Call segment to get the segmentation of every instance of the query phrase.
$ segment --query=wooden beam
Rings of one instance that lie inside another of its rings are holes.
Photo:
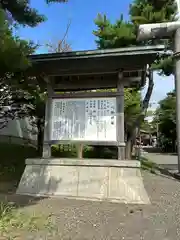
[[[82,90],[101,89],[107,89],[116,88],[117,86],[117,79],[113,78],[115,79],[98,79],[90,80],[84,79],[77,81],[66,82],[64,81],[57,84],[53,84],[55,85],[53,86],[55,90],[64,91],[68,91]],[[124,85],[125,87],[129,87],[135,82],[141,82],[141,77],[137,77],[135,78],[128,78],[124,79]]]
[[[73,93],[54,93],[52,96],[52,98],[60,99],[75,98],[98,98],[111,97],[115,97],[120,95],[120,93],[116,92],[78,92],[80,93],[76,92],[75,93],[71,92]]]
[[[50,145],[59,144],[76,144],[74,145],[80,144],[87,145],[108,146],[123,146],[124,148],[124,142],[120,143],[122,142],[112,141],[88,141],[84,140],[86,141],[82,140],[81,141],[79,140],[50,140],[45,143],[47,144],[52,144]]]
[[[45,121],[44,132],[44,136],[43,153],[43,158],[50,158],[51,156],[51,144],[49,144],[50,137],[51,131],[51,115],[52,101],[52,97],[53,91],[52,87],[48,82],[47,86],[47,90],[48,94],[46,103],[45,116]]]
[[[54,86],[55,89],[61,89],[62,91],[67,90],[65,91],[72,90],[85,90],[98,89],[102,89],[115,88],[116,86],[116,79],[114,75],[110,77],[112,78],[103,78],[102,76],[102,80],[100,77],[96,77],[96,76],[93,78],[92,79],[85,76],[81,77],[80,75],[79,78],[80,79],[74,80],[73,76],[72,78],[72,81],[68,81],[68,82],[65,80],[64,79],[58,83],[57,82]]]
[[[117,90],[119,94],[116,99],[116,112],[117,110],[116,127],[117,138],[118,146],[118,159],[120,160],[124,160],[125,158],[125,153],[124,132],[124,90],[123,73],[121,72],[119,72],[117,82]],[[122,146],[122,142],[124,145],[124,146]]]
[[[122,68],[124,71],[141,70],[147,62],[147,59],[143,55],[137,62],[137,57],[133,56],[126,56],[122,57],[114,57],[106,59],[101,58],[95,59],[97,58],[91,59],[72,59],[54,60],[52,61],[50,60],[42,62],[35,62],[32,68],[28,70],[29,74],[33,74],[37,75],[37,73],[43,73],[49,76],[75,75],[87,74],[89,75],[93,73],[99,74],[102,73],[117,73],[118,69]]]
[[[83,157],[83,144],[81,143],[76,145],[77,151],[77,157],[78,159],[82,159]]]

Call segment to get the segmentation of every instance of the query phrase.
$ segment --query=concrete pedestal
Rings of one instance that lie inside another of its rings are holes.
[[[150,202],[147,194],[144,188],[140,170],[140,162],[134,161],[102,160],[78,159],[50,159],[26,159],[26,167],[17,189],[17,194],[40,196],[58,196],[79,199],[99,201],[105,200],[112,202],[120,202],[138,204],[149,204]]]

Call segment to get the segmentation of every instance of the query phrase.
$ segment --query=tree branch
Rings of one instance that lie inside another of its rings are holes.
[[[69,29],[71,25],[71,21],[70,19],[67,25],[66,30],[64,34],[63,38],[56,43],[55,44],[51,43],[47,43],[46,45],[48,48],[50,53],[51,52],[67,52],[72,50],[70,44],[66,41],[67,35],[69,31]]]

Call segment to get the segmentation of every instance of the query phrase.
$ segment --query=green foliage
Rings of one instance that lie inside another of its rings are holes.
[[[136,38],[137,32],[137,28],[139,24],[144,24],[165,22],[172,21],[174,17],[176,10],[176,5],[174,0],[165,1],[165,0],[158,1],[152,0],[134,0],[130,7],[129,11],[130,21],[124,21],[122,13],[120,17],[114,24],[110,22],[106,15],[99,14],[95,20],[97,28],[93,33],[97,38],[96,42],[98,47],[103,49],[108,48],[113,48],[133,46],[141,45],[164,44],[167,46],[167,50],[171,49],[172,43],[172,39],[166,39],[168,40],[161,39],[157,40],[151,39],[147,41],[137,42]],[[171,54],[165,54],[158,59],[153,66],[154,69],[159,70],[161,74],[169,75],[173,73],[173,63]]]
[[[132,22],[136,25],[142,24],[157,23],[172,21],[176,10],[175,0],[157,0],[159,1],[151,0],[134,0],[130,7],[130,9],[129,13],[131,17]]]
[[[125,104],[124,108],[125,114],[125,130],[127,134],[129,130],[139,114],[140,114],[141,108],[141,93],[135,89],[127,88],[129,89],[125,89]]]
[[[21,39],[13,34],[14,27],[18,25],[25,25],[33,27],[44,21],[45,17],[39,14],[38,11],[30,6],[30,0],[8,0],[4,1],[0,1],[0,66],[1,64],[0,73],[0,89],[3,89],[4,91],[0,93],[0,116],[1,120],[0,128],[4,127],[7,123],[9,119],[13,119],[17,117],[23,117],[28,116],[32,117],[34,124],[34,117],[37,117],[37,121],[43,123],[40,125],[42,126],[44,122],[44,114],[46,93],[41,83],[40,85],[34,77],[34,79],[25,77],[23,73],[30,65],[27,56],[32,53],[33,53],[36,47],[32,43]],[[4,106],[8,106],[13,107],[13,110],[4,111]],[[50,0],[45,3],[58,2],[66,2],[64,1],[50,1]],[[43,130],[41,126],[40,130],[42,139]]]
[[[0,8],[0,30],[1,28],[0,34],[1,38],[0,39],[0,66],[1,64],[0,73],[0,77],[4,77],[7,73],[18,71],[26,69],[29,65],[29,63],[26,56],[31,53],[34,49],[32,43],[28,43],[27,41],[22,40],[15,36],[13,36],[12,30],[9,25],[7,21],[5,21],[5,15],[4,11]]]
[[[101,15],[99,13],[96,19],[95,18],[95,23],[98,29],[95,31],[93,31],[94,35],[98,37],[96,41],[98,48],[102,49],[109,48],[114,48],[130,46],[136,44],[136,36],[134,30],[134,26],[129,22],[124,21],[123,19],[123,15],[114,23],[116,24],[111,24],[110,22],[105,15]]]
[[[56,232],[57,234],[57,228],[48,214],[39,214],[32,212],[33,213],[29,213],[26,211],[17,209],[15,204],[1,201],[0,204],[0,239],[11,239],[24,238],[24,232],[29,233],[40,231],[46,231],[49,233]]]
[[[151,0],[134,0],[130,7],[129,11],[130,21],[124,21],[122,13],[120,17],[113,25],[108,18],[104,15],[98,14],[97,18],[95,19],[95,23],[98,29],[92,33],[99,38],[96,40],[98,48],[110,48],[123,47],[142,44],[152,44],[152,40],[148,41],[139,43],[136,40],[136,34],[137,26],[140,24],[156,23],[163,22],[172,21],[174,14],[176,9],[173,0],[165,1],[158,1],[158,4]],[[155,42],[158,43],[165,42],[160,40]]]
[[[4,1],[1,1],[1,5],[0,3],[1,8],[5,10],[7,14],[7,16],[10,21],[14,21],[20,24],[27,25],[31,26],[31,27],[35,26],[41,22],[45,20],[44,16],[38,14],[37,10],[33,8],[30,7],[30,1],[28,0],[8,0]]]
[[[4,9],[6,13],[7,18],[9,21],[17,23],[23,25],[27,25],[31,27],[35,27],[36,26],[40,23],[46,20],[45,16],[41,14],[35,9],[30,6],[30,0],[8,0],[4,1],[0,1],[0,8]],[[45,0],[45,1],[47,4],[52,3],[61,3],[68,2],[65,0]]]
[[[101,49],[109,48],[128,47],[130,46],[162,44],[162,43],[166,45],[168,51],[171,47],[172,43],[171,39],[163,40],[165,39],[154,40],[154,39],[146,41],[137,42],[136,38],[138,26],[139,24],[143,24],[165,22],[170,21],[173,19],[176,8],[173,0],[166,1],[164,0],[160,1],[146,0],[134,0],[130,6],[129,13],[130,21],[125,21],[122,13],[120,17],[115,23],[111,23],[107,16],[99,14],[95,20],[95,22],[97,29],[93,32],[97,39],[96,38],[97,47]],[[134,139],[135,128],[137,128],[143,118],[142,113],[146,112],[144,101],[141,101],[141,96],[138,90],[127,89],[125,92],[125,129],[127,140],[130,139]],[[164,54],[163,56],[159,56],[150,68],[158,69],[158,71],[161,66],[161,74],[166,74],[168,75],[172,73],[172,60],[171,55]],[[150,94],[148,94],[148,99],[145,99],[147,103],[150,99]]]
[[[60,145],[53,145],[51,149],[52,156],[55,157],[66,158],[64,157],[71,158],[75,158],[77,157],[77,153],[75,145],[70,146],[66,145],[62,145],[62,144]]]
[[[136,91],[138,90],[134,88],[128,88],[124,89],[124,106],[125,116],[124,114],[125,120],[125,130],[127,134],[129,128],[131,127],[133,122],[135,121],[141,110],[141,95],[140,91]],[[110,89],[107,91],[116,91],[116,89]],[[106,91],[104,90],[96,90],[102,92],[102,91]]]
[[[158,125],[160,137],[162,147],[165,147],[167,151],[168,150],[170,149],[172,150],[170,151],[175,150],[176,134],[176,102],[175,91],[168,93],[166,97],[162,100],[161,100],[159,104],[159,108],[156,111],[154,122],[158,123]]]
[[[94,146],[89,146],[85,145],[84,147],[83,145],[83,157],[89,159],[89,158],[108,159],[117,159],[117,148],[115,147],[106,147],[98,146],[92,147]],[[70,145],[70,146],[60,144],[62,145],[53,145],[51,149],[53,158],[54,157],[63,158],[76,158],[77,156],[77,149],[75,145]]]
[[[156,63],[153,67],[155,71],[156,70],[159,71],[160,75],[171,76],[169,75],[173,74],[174,69],[174,65],[172,56],[162,56]]]
[[[152,110],[148,110],[146,114],[146,117],[153,117],[154,113],[154,111]],[[150,103],[149,105],[151,106]]]
[[[169,22],[173,21],[175,15],[176,9],[176,1],[174,0],[157,0],[159,1],[153,0],[134,0],[130,7],[130,11],[129,12],[131,19],[132,23],[136,26],[140,24],[158,23],[165,22]],[[169,53],[161,56],[153,65],[153,69],[158,70],[159,70],[160,74],[163,74],[167,76],[171,75],[173,72],[173,66],[172,55]],[[164,40],[165,39],[151,39],[147,41],[143,41],[140,43],[144,45],[159,44],[164,44],[167,48],[167,50],[171,50],[173,44],[172,43],[172,38]]]
[[[151,173],[155,174],[158,169],[158,165],[155,163],[146,158],[142,157],[141,158],[141,168],[144,170],[150,171]]]
[[[141,130],[143,130],[150,133],[153,129],[152,128],[152,124],[150,123],[146,120],[144,120],[141,125]]]
[[[31,27],[37,26],[37,25],[45,20],[45,17],[39,14],[38,11],[30,6],[30,0],[8,0],[4,1],[0,1],[0,59],[0,66],[1,64],[0,73],[0,77],[4,77],[7,74],[21,71],[26,69],[30,65],[26,56],[32,53],[36,49],[32,42],[29,42],[21,39],[13,34],[13,29],[16,23],[23,25],[27,25]],[[52,0],[46,1],[47,3],[54,2],[66,2],[64,1]]]
[[[135,29],[133,24],[129,22],[125,22],[123,19],[123,15],[121,15],[120,19],[115,22],[115,24],[111,24],[110,22],[104,14],[103,16],[99,14],[96,20],[95,21],[96,27],[97,25],[97,30],[93,32],[97,39],[96,41],[98,48],[102,49],[107,48],[111,48],[126,47],[130,46],[135,45],[137,44],[136,40]],[[128,134],[128,130],[140,112],[141,95],[140,92],[135,89],[125,89],[125,128],[126,134]]]
[[[13,106],[14,102],[13,98],[16,96],[20,96],[22,92],[20,88],[19,84],[17,84],[17,78],[22,76],[20,73],[26,70],[30,65],[27,55],[31,54],[34,51],[35,47],[32,42],[29,42],[21,39],[13,34],[13,25],[8,21],[6,19],[7,10],[0,8],[0,66],[1,64],[0,73],[0,89],[4,89],[0,93],[0,116],[1,120],[0,124],[0,128],[4,127],[9,119],[14,119],[17,115],[17,111],[5,111],[3,106]],[[20,108],[17,108],[19,113]]]

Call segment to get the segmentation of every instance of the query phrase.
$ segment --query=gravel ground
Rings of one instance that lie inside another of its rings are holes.
[[[45,230],[33,233],[24,233],[20,239],[67,240],[115,240],[139,240],[143,239],[148,240],[180,240],[180,182],[166,176],[152,174],[146,171],[142,171],[145,188],[150,198],[152,205],[130,205],[101,202],[79,201],[67,199],[59,199],[55,198],[51,199],[41,199],[35,200],[31,198],[31,204],[23,208],[27,211],[44,212],[48,216],[51,223]],[[9,200],[18,201],[22,206],[26,205],[29,199],[28,197],[21,198],[14,196],[9,196]],[[0,195],[0,199],[4,198],[4,195]]]

